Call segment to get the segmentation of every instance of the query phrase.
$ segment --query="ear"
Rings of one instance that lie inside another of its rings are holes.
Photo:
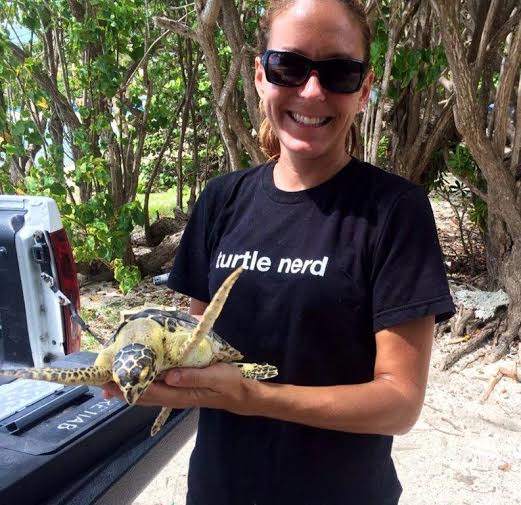
[[[370,70],[366,76],[362,85],[359,99],[358,108],[358,112],[362,112],[364,110],[367,103],[370,97],[373,82],[375,77],[374,72]]]
[[[260,99],[264,98],[263,97],[264,91],[264,69],[261,63],[260,57],[257,56],[255,59],[255,86]]]

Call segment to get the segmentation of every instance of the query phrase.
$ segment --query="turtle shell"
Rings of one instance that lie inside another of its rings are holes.
[[[156,309],[144,309],[144,310],[132,315],[118,327],[113,337],[114,340],[123,327],[130,321],[141,319],[150,319],[167,328],[170,333],[174,333],[179,327],[188,329],[190,330],[195,329],[198,323],[197,319],[186,313],[178,311],[171,311]],[[229,345],[225,340],[218,335],[211,329],[207,337],[214,339],[219,343]]]

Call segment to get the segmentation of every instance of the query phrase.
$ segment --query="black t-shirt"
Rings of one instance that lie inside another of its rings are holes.
[[[230,272],[241,264],[245,269],[232,290],[214,330],[243,353],[247,362],[271,363],[280,369],[276,382],[320,386],[364,383],[373,380],[376,348],[374,333],[387,327],[433,314],[438,322],[451,316],[454,310],[447,283],[432,212],[424,190],[399,177],[354,159],[330,180],[309,190],[284,193],[273,184],[273,163],[212,179],[198,199],[178,250],[168,284],[170,288],[207,303]],[[265,418],[238,416],[224,411],[201,409],[197,439],[189,469],[189,495],[193,505],[369,505],[396,504],[401,491],[391,457],[392,436],[345,433]]]

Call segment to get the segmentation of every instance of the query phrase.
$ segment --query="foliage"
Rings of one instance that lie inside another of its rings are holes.
[[[12,194],[16,193],[15,188],[9,178],[9,176],[7,173],[0,171],[0,194]]]
[[[389,147],[390,137],[386,135],[383,135],[380,139],[377,152],[378,154],[379,165],[384,166],[388,151],[389,151]]]
[[[133,0],[99,0],[85,4],[52,0],[46,1],[0,1],[0,18],[4,20],[0,35],[0,187],[3,192],[14,191],[50,195],[57,201],[72,242],[76,260],[82,262],[101,261],[117,270],[123,290],[129,289],[136,277],[135,268],[118,263],[126,256],[129,237],[135,225],[143,225],[143,215],[132,184],[134,161],[139,155],[139,132],[156,134],[172,120],[171,111],[164,104],[181,94],[181,86],[173,90],[161,82],[156,95],[147,94],[144,71],[134,67],[143,57],[150,30],[142,20],[150,17],[149,8],[163,9],[164,3]],[[167,55],[163,53],[162,57],[150,62],[150,76],[167,82],[175,78],[169,70]],[[63,108],[69,108],[77,120],[63,121]],[[142,124],[147,99],[151,102],[149,122]],[[66,106],[56,102],[56,94],[60,95]],[[113,179],[119,170],[121,178]]]
[[[102,261],[113,269],[124,291],[130,288],[138,275],[128,260],[129,236],[135,226],[144,224],[141,207],[146,190],[152,193],[148,214],[171,213],[175,204],[174,190],[182,191],[185,205],[189,195],[197,194],[210,177],[229,170],[230,156],[221,137],[213,87],[205,57],[194,68],[197,78],[193,95],[186,104],[188,83],[201,46],[175,33],[166,34],[151,21],[154,16],[167,16],[192,29],[198,25],[198,13],[191,0],[98,0],[87,2],[68,2],[61,0],[0,0],[0,193],[47,194],[58,201],[78,262]],[[376,138],[378,159],[387,167],[405,166],[409,152],[417,155],[409,160],[408,168],[421,167],[418,179],[428,186],[448,180],[448,171],[486,192],[486,184],[472,156],[453,128],[434,145],[423,160],[423,147],[432,134],[451,92],[440,84],[440,78],[450,79],[446,54],[440,42],[429,2],[424,2],[397,32],[386,98],[374,105],[383,109],[382,131]],[[375,88],[381,91],[390,31],[404,22],[404,12],[410,3],[403,0],[381,0],[374,12],[371,60],[376,77]],[[259,19],[267,4],[266,0],[238,0],[234,2],[243,29],[246,46],[255,47]],[[218,70],[225,81],[233,58],[232,34],[226,33],[221,15],[212,35],[217,51]],[[470,219],[484,231],[487,216],[486,203],[456,183],[449,190],[467,205]],[[249,133],[253,128],[245,96],[246,85],[241,74],[230,96],[230,104]],[[494,93],[500,68],[492,68],[492,83],[477,75],[483,94],[490,83]],[[243,166],[251,165],[250,156],[235,134],[232,144],[241,146],[239,159]],[[185,105],[190,107],[184,131],[181,121]],[[445,161],[442,146],[450,145]],[[415,150],[417,136],[424,142]],[[370,113],[367,121],[374,121],[375,113]]]
[[[114,274],[115,278],[119,283],[121,291],[126,294],[133,288],[138,285],[141,279],[141,275],[138,267],[136,266],[128,267],[124,265],[121,259],[116,259],[114,263]]]
[[[54,198],[59,207],[64,225],[68,233],[73,248],[76,261],[87,263],[99,261],[113,269],[122,291],[126,292],[140,281],[139,271],[135,267],[122,264],[122,259],[126,255],[127,239],[136,225],[142,226],[144,221],[141,204],[137,200],[115,209],[110,194],[106,192],[98,192],[85,202],[71,205],[68,196],[68,188],[62,173],[53,171],[54,167],[41,158],[26,178],[25,185],[31,194],[45,195]],[[88,158],[82,160],[71,175],[73,180],[101,184],[108,182],[108,176],[102,159]]]
[[[459,176],[468,181],[486,194],[486,184],[480,176],[480,171],[471,154],[466,144],[460,143],[453,149],[449,150],[449,154],[447,163],[454,175]],[[468,201],[470,206],[469,217],[473,223],[483,231],[486,229],[487,209],[486,203],[482,199],[477,196],[472,194],[461,182],[457,181],[452,186],[453,193],[457,193]]]
[[[385,60],[385,56],[388,44],[387,33],[388,29],[384,19],[378,17],[373,30],[373,38],[371,46],[371,62],[372,68],[375,74],[376,82],[380,82],[384,74]]]

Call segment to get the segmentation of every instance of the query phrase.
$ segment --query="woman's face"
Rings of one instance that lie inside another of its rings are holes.
[[[305,83],[297,87],[284,87],[269,83],[258,57],[256,63],[256,87],[263,102],[266,114],[281,145],[281,160],[288,156],[294,160],[313,160],[333,163],[346,158],[345,139],[356,114],[364,108],[368,98],[373,74],[367,76],[361,89],[353,94],[342,94],[329,91],[321,86],[317,74],[314,70]],[[336,57],[348,57],[362,60],[364,56],[362,32],[356,21],[352,20],[345,8],[338,0],[296,0],[289,8],[277,15],[271,26],[268,49],[296,52],[312,60],[318,60]]]

